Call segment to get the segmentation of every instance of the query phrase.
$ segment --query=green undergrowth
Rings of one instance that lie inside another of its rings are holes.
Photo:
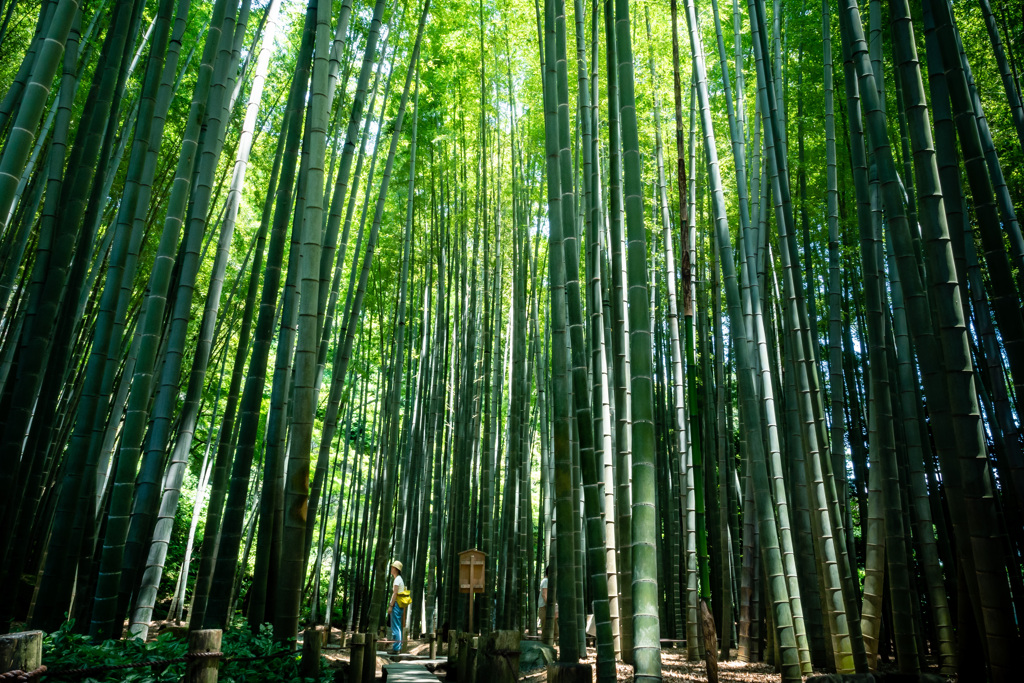
[[[187,651],[187,640],[168,631],[148,642],[137,639],[111,640],[95,643],[86,635],[73,632],[74,622],[69,620],[57,631],[45,637],[43,647],[43,664],[54,674],[67,670],[152,662],[183,657]],[[221,649],[226,658],[278,655],[270,658],[248,661],[227,661],[221,663],[218,679],[220,683],[275,681],[326,683],[333,680],[333,672],[328,669],[326,660],[321,658],[321,679],[304,678],[299,675],[299,653],[283,654],[294,650],[293,643],[284,644],[274,641],[270,624],[264,624],[256,635],[248,629],[236,629],[224,632]],[[128,669],[115,669],[82,677],[43,676],[43,681],[81,681],[87,683],[125,682],[130,683],[157,683],[182,681],[185,673],[185,662]]]

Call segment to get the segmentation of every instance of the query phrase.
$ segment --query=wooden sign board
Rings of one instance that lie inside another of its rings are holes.
[[[485,553],[476,549],[471,549],[459,553],[459,580],[460,592],[473,594],[485,592]]]

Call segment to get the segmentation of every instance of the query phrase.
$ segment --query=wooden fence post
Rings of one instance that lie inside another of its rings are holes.
[[[186,679],[187,683],[217,683],[219,667],[219,658],[201,656],[189,660],[187,667]],[[220,653],[222,634],[220,629],[193,630],[189,633],[188,652],[190,656],[205,653]]]
[[[457,680],[461,683],[471,683],[472,667],[472,657],[475,653],[475,649],[472,646],[472,634],[464,632],[459,632],[457,638],[457,647],[458,647],[456,663]]]
[[[367,633],[364,649],[365,653],[363,662],[362,677],[362,683],[373,683],[376,677],[377,655],[376,647],[377,645],[377,640],[372,633]],[[357,679],[352,679],[349,683],[359,683]]]
[[[27,631],[23,632],[0,635],[0,673],[18,670],[28,672],[35,670],[41,665],[43,633],[42,631]]]
[[[480,637],[470,634],[469,647],[469,654],[467,658],[465,672],[469,683],[476,683],[476,662],[478,654],[479,644]]]
[[[593,679],[591,665],[582,663],[555,662],[547,667],[547,683],[591,683]]]
[[[349,683],[360,683],[362,676],[362,672],[365,654],[365,634],[359,633],[353,633],[350,639],[350,663],[348,679]]]
[[[490,631],[487,635],[479,637],[479,644],[474,668],[476,680],[482,683],[517,683],[519,678],[519,663],[521,634],[514,630]]]
[[[303,634],[303,645],[300,666],[300,675],[305,678],[311,678],[318,679],[320,675],[321,631],[317,627],[306,628]]]

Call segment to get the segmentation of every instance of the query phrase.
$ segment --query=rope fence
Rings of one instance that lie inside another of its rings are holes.
[[[30,681],[39,677],[47,671],[47,666],[41,666],[28,672],[20,670],[14,670],[2,673],[0,673],[0,681]]]
[[[191,661],[221,659],[222,665],[234,662],[264,660],[299,654],[296,652],[285,650],[265,655],[229,657],[220,652],[203,652],[189,653],[181,657],[165,659],[156,659],[143,662],[116,664],[51,671],[44,665],[30,671],[16,670],[0,673],[0,681],[26,682],[44,678],[48,680],[62,680],[82,678],[88,676],[124,670],[149,667],[161,667],[165,669],[173,664],[186,663]]]

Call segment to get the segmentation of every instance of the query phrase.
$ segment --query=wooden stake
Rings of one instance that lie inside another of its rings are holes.
[[[351,635],[350,646],[350,663],[348,680],[352,683],[360,683],[362,679],[362,673],[365,655],[365,642],[366,638],[365,634],[359,633],[355,633]]]
[[[364,648],[365,653],[363,661],[362,676],[362,683],[373,683],[376,677],[377,655],[376,647],[377,641],[373,634],[367,633]],[[351,679],[351,683],[360,683],[355,679]]]
[[[592,668],[590,664],[564,662],[557,662],[547,667],[547,683],[592,683],[593,677],[592,672]]]
[[[306,628],[303,635],[303,646],[300,667],[300,675],[305,678],[311,678],[318,679],[320,675],[321,634],[319,629],[315,628]]]
[[[43,631],[28,631],[24,632],[7,634],[0,636],[0,673],[19,670],[29,672],[38,668],[41,664]]]
[[[519,666],[521,634],[516,630],[491,631],[485,636],[480,637],[478,650],[475,664],[475,675],[477,681],[489,683],[517,683],[519,676]]]
[[[218,679],[219,658],[213,657],[198,657],[189,661],[185,680],[189,683],[216,683]],[[188,654],[193,655],[207,653],[220,653],[222,634],[220,629],[206,629],[189,632],[189,641]]]
[[[456,673],[456,680],[462,683],[471,683],[472,661],[471,656],[473,653],[471,649],[472,635],[468,633],[460,632],[457,639],[457,656],[455,669]]]

